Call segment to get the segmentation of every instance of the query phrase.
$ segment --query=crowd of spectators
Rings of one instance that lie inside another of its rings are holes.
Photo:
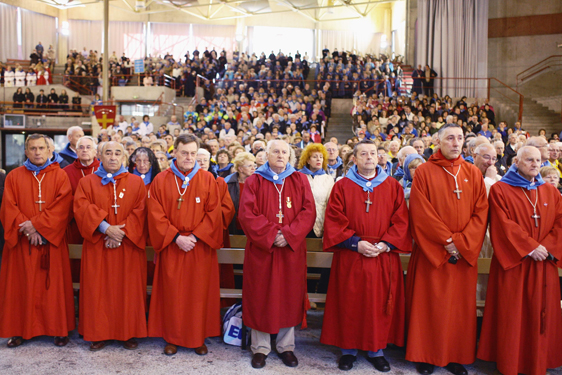
[[[69,96],[64,88],[58,94],[55,88],[51,88],[47,93],[44,89],[35,90],[35,94],[30,87],[25,87],[25,92],[22,87],[18,87],[12,98],[13,103],[12,107],[15,109],[20,109],[24,111],[57,112],[83,112],[82,102],[82,98],[77,91],[74,96],[70,97]]]

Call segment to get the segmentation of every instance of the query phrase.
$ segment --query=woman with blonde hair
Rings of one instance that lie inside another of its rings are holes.
[[[225,178],[230,196],[235,208],[235,215],[229,226],[229,230],[230,234],[244,234],[238,220],[239,204],[244,187],[245,180],[255,172],[256,168],[256,160],[255,156],[248,152],[243,152],[238,154],[232,161],[234,173]]]
[[[328,156],[326,148],[322,144],[316,143],[308,145],[301,153],[298,165],[299,171],[307,176],[315,200],[316,210],[316,220],[313,229],[307,237],[317,238],[321,238],[323,234],[324,218],[327,204],[329,196],[334,185],[334,181],[332,177],[326,173],[328,160]]]
[[[560,183],[559,185],[560,179],[559,170],[555,167],[549,166],[545,166],[540,169],[540,174],[545,182],[550,184],[552,185],[560,191],[562,192],[560,189]]]

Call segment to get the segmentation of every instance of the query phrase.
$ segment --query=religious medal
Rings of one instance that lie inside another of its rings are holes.
[[[124,194],[122,191],[119,195],[119,198],[122,199],[124,195]]]
[[[278,175],[274,175],[273,178],[274,180],[278,180],[279,179]]]
[[[144,180],[146,176],[145,174],[141,174],[141,178]]]
[[[200,203],[200,197],[196,197],[196,203]]]
[[[292,204],[291,199],[292,198],[288,197],[286,199],[287,208],[292,208]]]

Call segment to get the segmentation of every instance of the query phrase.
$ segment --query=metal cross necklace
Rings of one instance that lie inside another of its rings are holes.
[[[42,177],[41,180],[38,179],[35,172],[32,172],[33,175],[36,180],[37,180],[38,184],[38,201],[34,202],[38,204],[39,204],[39,210],[41,213],[42,209],[42,204],[46,203],[46,202],[41,200],[42,196],[41,184],[45,176],[45,173]]]
[[[458,185],[457,178],[458,175],[461,169],[461,166],[463,165],[459,165],[459,168],[456,174],[454,175],[446,169],[444,168],[446,167],[442,167],[446,173],[447,173],[453,177],[455,182],[455,188],[456,188],[453,192],[458,195],[457,196],[458,200],[460,200],[460,193],[462,193],[462,190],[460,190]],[[454,171],[454,167],[453,165],[453,169]]]
[[[540,217],[541,216],[537,215],[536,208],[538,201],[538,188],[536,191],[536,197],[534,205],[523,188],[521,188],[521,189],[529,202],[532,206],[534,211],[532,216],[530,217],[533,218],[535,221],[535,227],[538,227],[538,219],[540,219]]]
[[[181,203],[184,201],[183,196],[185,195],[187,188],[189,185],[185,187],[185,188],[182,194],[178,183],[178,179],[177,176],[174,175],[174,177],[179,195],[181,196],[177,199],[178,203],[177,209],[179,210],[181,207]],[[186,177],[185,180],[186,182],[189,181],[189,177]]]
[[[276,183],[274,183],[274,187],[275,187],[279,195],[279,213],[275,216],[279,218],[279,223],[283,223],[282,222],[284,216],[282,212],[282,193],[284,186],[284,184],[285,180],[283,180],[282,186],[280,190],[277,188]]]

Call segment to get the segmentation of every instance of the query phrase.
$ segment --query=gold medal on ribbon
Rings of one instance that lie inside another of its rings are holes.
[[[292,208],[292,204],[291,199],[292,198],[288,197],[286,199],[287,208]]]

